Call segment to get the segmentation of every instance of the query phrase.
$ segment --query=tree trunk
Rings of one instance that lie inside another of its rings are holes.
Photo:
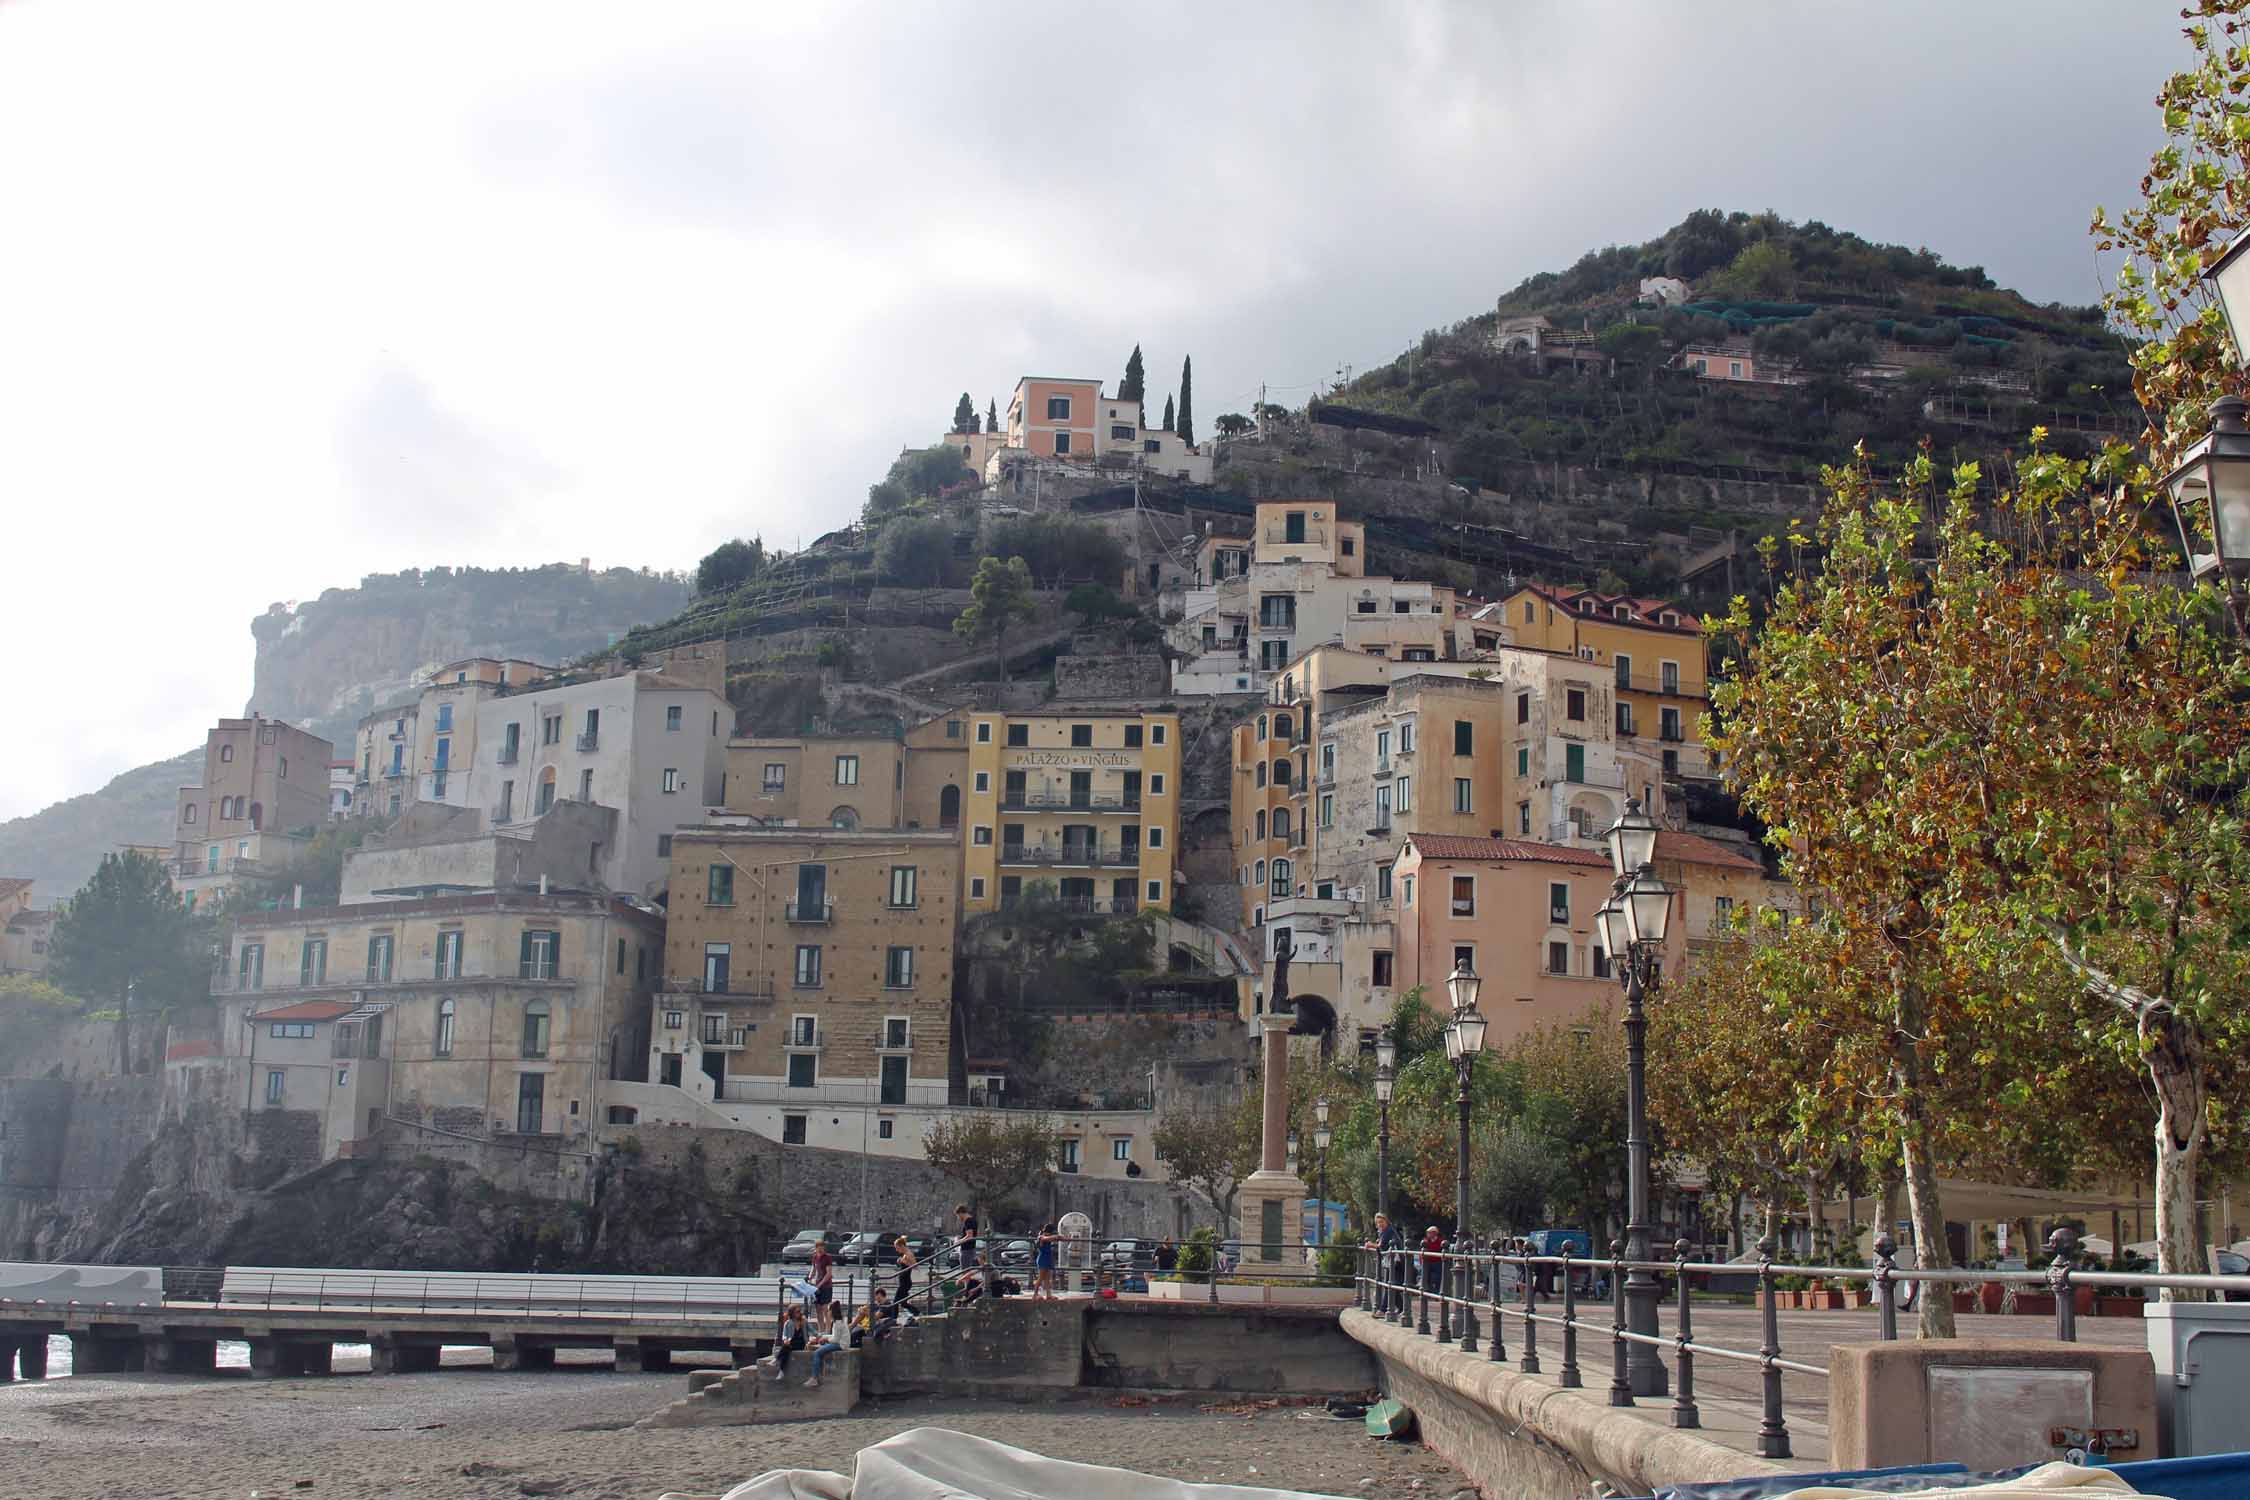
[[[1929,1149],[1928,1104],[1923,1092],[1917,1041],[1924,1028],[1924,1018],[1915,986],[1894,969],[1895,989],[1892,1047],[1896,1115],[1900,1134],[1901,1156],[1919,1268],[1942,1269],[1951,1265],[1943,1214]],[[1956,1331],[1949,1284],[1923,1283],[1918,1301],[1918,1337],[1925,1339],[1952,1339]]]
[[[1824,1263],[1830,1250],[1822,1180],[1818,1174],[1808,1174],[1806,1181],[1806,1196],[1812,1255],[1816,1263]]]
[[[994,638],[996,665],[1001,683],[1005,685],[1010,681],[1004,647],[1004,635],[996,632]]]
[[[2208,1087],[2200,1036],[2168,1007],[2143,1011],[2139,1026],[2157,1099],[2155,1205],[2158,1270],[2166,1274],[2206,1272],[2198,1231],[2196,1185]],[[2160,1294],[2164,1300],[2207,1300],[2201,1291],[2167,1289]]]
[[[116,1029],[116,1041],[118,1057],[118,1073],[123,1076],[129,1076],[134,1072],[130,1044],[130,988],[119,996]]]

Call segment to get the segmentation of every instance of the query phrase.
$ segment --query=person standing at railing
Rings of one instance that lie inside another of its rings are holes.
[[[1391,1221],[1387,1213],[1378,1213],[1374,1218],[1375,1237],[1362,1248],[1376,1253],[1375,1267],[1378,1279],[1377,1308],[1378,1312],[1390,1310],[1393,1286],[1404,1282],[1403,1268],[1405,1245],[1403,1230]]]
[[[910,1244],[905,1236],[901,1235],[894,1238],[894,1248],[898,1256],[898,1270],[894,1302],[902,1306],[912,1290],[914,1270],[918,1263]]]
[[[1442,1289],[1446,1241],[1439,1227],[1434,1224],[1427,1227],[1421,1249],[1421,1285],[1424,1290],[1435,1291]]]
[[[832,1330],[834,1319],[834,1262],[825,1240],[816,1243],[809,1278],[813,1288],[812,1300],[820,1331],[825,1334]]]
[[[1033,1291],[1034,1300],[1056,1300],[1054,1282],[1057,1260],[1058,1238],[1055,1224],[1050,1222],[1042,1226],[1037,1239],[1034,1264],[1035,1272]]]
[[[967,1204],[957,1204],[954,1214],[960,1229],[956,1243],[959,1266],[972,1267],[978,1263],[978,1224]]]

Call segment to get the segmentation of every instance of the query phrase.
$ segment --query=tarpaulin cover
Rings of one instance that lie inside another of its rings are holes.
[[[724,1500],[1340,1500],[1301,1491],[1175,1481],[1123,1469],[1050,1458],[989,1439],[940,1428],[916,1428],[859,1451],[854,1476],[811,1470],[774,1470],[727,1490]]]

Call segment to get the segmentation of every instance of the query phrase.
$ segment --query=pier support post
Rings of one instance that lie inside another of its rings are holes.
[[[15,1378],[18,1344],[12,1341],[0,1340],[0,1384],[11,1383]]]
[[[639,1340],[617,1340],[614,1345],[617,1373],[642,1373],[645,1368],[643,1350]]]
[[[143,1336],[145,1368],[155,1372],[177,1374],[210,1374],[216,1370],[216,1340],[181,1338],[160,1334]]]
[[[513,1336],[501,1335],[493,1337],[492,1344],[495,1370],[507,1372],[552,1369],[556,1360],[553,1347],[523,1343]]]
[[[439,1369],[441,1349],[436,1345],[403,1342],[394,1337],[376,1337],[370,1342],[370,1367],[373,1374],[382,1375],[431,1372]]]
[[[17,1345],[17,1353],[21,1376],[24,1380],[41,1380],[47,1377],[49,1346],[47,1336],[39,1335]]]

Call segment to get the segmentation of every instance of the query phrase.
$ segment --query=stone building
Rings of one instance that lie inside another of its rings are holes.
[[[894,1140],[903,1111],[944,1107],[950,1095],[953,969],[960,904],[962,845],[958,833],[940,829],[778,828],[729,819],[675,832],[665,959],[650,1030],[649,1081],[681,1092],[669,1108],[711,1110],[710,1121],[754,1129],[784,1143],[835,1146]]]
[[[923,722],[899,736],[865,735],[768,736],[729,740],[726,749],[726,774],[723,804],[729,811],[753,814],[767,824],[848,828],[940,828],[958,831],[967,772],[966,712],[958,712]]]
[[[1585,660],[1611,669],[1617,739],[1637,741],[1668,781],[1713,776],[1717,770],[1701,744],[1701,718],[1709,709],[1706,644],[1701,619],[1670,601],[1543,585],[1526,585],[1503,600],[1491,611],[1505,644]]]
[[[470,806],[468,773],[477,760],[477,704],[495,693],[553,676],[555,668],[523,659],[476,657],[449,663],[431,672],[413,699],[371,713],[359,721],[353,742],[353,813],[395,817],[424,800]]]
[[[27,878],[0,877],[0,974],[44,975],[49,965],[48,949],[57,912],[32,909],[34,881]]]
[[[1178,849],[1180,778],[1179,718],[1176,713],[1059,708],[1030,713],[971,712],[967,717],[969,782],[963,814],[964,913],[999,910],[1041,881],[1053,884],[1062,901],[1088,913],[1129,915],[1146,907],[1169,908]]]
[[[222,719],[207,735],[203,773],[198,784],[181,788],[176,796],[173,883],[192,904],[216,899],[241,878],[266,872],[288,862],[328,818],[328,764],[334,758],[331,743],[283,722],[254,715],[241,719]]]
[[[324,1156],[350,1154],[378,1132],[423,1127],[457,1136],[531,1138],[584,1150],[607,1111],[606,1082],[637,1077],[645,1062],[649,996],[661,964],[662,921],[606,894],[582,891],[490,890],[415,899],[244,914],[234,921],[213,993],[230,1015],[224,1046],[244,1110],[307,1110],[320,1114]]]

